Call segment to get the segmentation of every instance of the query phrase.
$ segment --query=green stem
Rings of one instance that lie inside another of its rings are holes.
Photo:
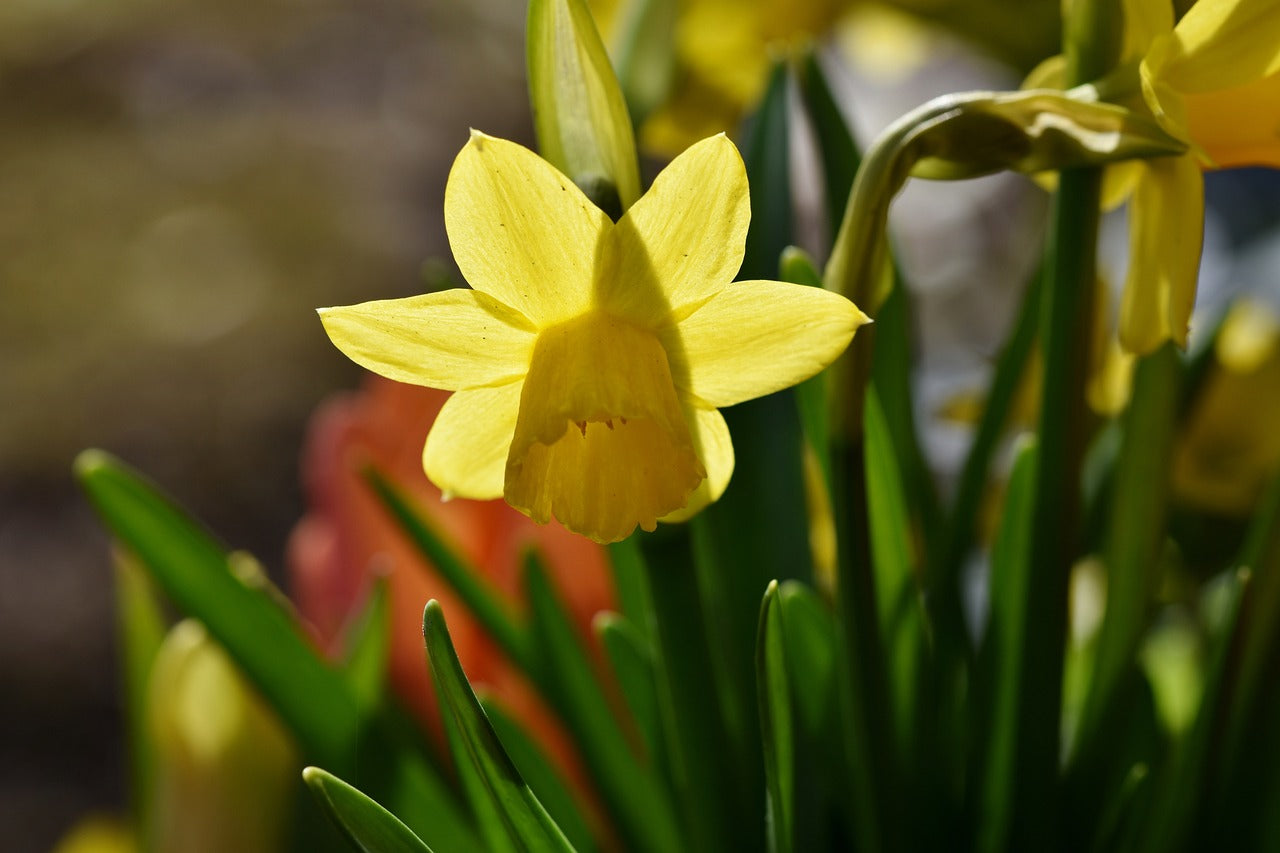
[[[1090,425],[1085,393],[1093,318],[1101,173],[1095,168],[1063,170],[1054,203],[1049,250],[1050,263],[1041,305],[1041,341],[1044,363],[1038,451],[1033,491],[1029,578],[1022,612],[1026,638],[1017,667],[1020,688],[1014,722],[1017,727],[1017,747],[1011,757],[1017,785],[1014,790],[1009,849],[1037,849],[1058,836],[1058,772],[1062,685],[1069,573],[1080,546],[1080,470]],[[1101,77],[1114,61],[1120,7],[1111,0],[1078,0],[1070,6],[1064,30],[1069,85]]]

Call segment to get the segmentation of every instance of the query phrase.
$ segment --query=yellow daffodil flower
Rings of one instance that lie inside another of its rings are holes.
[[[717,132],[732,131],[763,94],[770,65],[769,47],[823,34],[850,4],[850,0],[687,0],[681,4],[674,35],[675,60],[678,71],[676,86],[669,98],[644,121],[639,130],[641,144],[650,151],[670,157],[694,141]],[[606,37],[623,16],[616,13],[617,0],[590,0],[594,12]]]
[[[1178,441],[1172,468],[1172,484],[1179,499],[1190,505],[1221,514],[1247,516],[1280,466],[1280,379],[1280,318],[1265,305],[1245,301],[1231,307],[1216,341],[1214,363]]]
[[[750,213],[746,172],[736,148],[723,134],[701,141],[678,157],[615,224],[559,172],[523,146],[474,132],[451,169],[445,196],[445,223],[454,256],[470,288],[320,311],[331,340],[354,361],[388,378],[457,392],[445,403],[426,441],[423,458],[426,475],[447,494],[478,499],[502,498],[540,523],[554,517],[574,531],[602,542],[622,540],[634,530],[688,517],[724,492],[735,460],[720,408],[785,388],[821,371],[843,351],[866,316],[844,298],[825,290],[771,281],[731,282],[741,263]]]
[[[1130,210],[1130,269],[1121,308],[1120,339],[1126,348],[1137,353],[1150,353],[1168,338],[1184,347],[1194,301],[1203,229],[1203,185],[1200,167],[1219,168],[1258,165],[1280,167],[1280,4],[1272,0],[1199,0],[1174,27],[1170,0],[1126,0],[1128,50],[1142,50],[1139,71],[1144,100],[1165,129],[1194,148],[1187,156],[1150,159],[1135,173]]]

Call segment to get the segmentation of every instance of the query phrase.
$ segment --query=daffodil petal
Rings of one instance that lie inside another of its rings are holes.
[[[1202,178],[1198,164],[1192,155],[1149,159],[1143,176],[1136,184],[1129,212],[1130,250],[1129,270],[1122,300],[1119,327],[1120,343],[1131,352],[1147,355],[1168,339],[1185,348],[1190,315],[1194,304],[1202,241],[1204,203]]]
[[[401,299],[374,301],[351,306],[318,309],[321,320],[332,342],[353,361],[374,372],[393,380],[447,390],[503,383],[524,375],[536,336],[526,318],[489,296],[461,288]]]
[[[1178,91],[1185,93],[1205,92],[1236,87],[1280,72],[1280,4],[1273,0],[1203,0],[1194,4],[1173,30],[1174,42],[1159,72],[1160,76]]]
[[[474,131],[452,166],[445,193],[445,224],[453,254],[461,272],[471,286],[514,308],[541,327],[581,314],[591,303],[597,245],[603,232],[610,224],[608,217],[588,200],[573,182],[536,154],[520,145]]]
[[[1220,169],[1247,166],[1267,166],[1280,169],[1280,73],[1233,88],[1202,94],[1191,94],[1184,97],[1189,134]]]
[[[749,195],[745,168],[735,146],[722,134],[700,141],[675,159],[655,180],[649,191],[614,226],[608,261],[602,264],[597,281],[602,305],[645,325],[654,325],[670,312],[679,312],[714,295],[732,280],[741,265],[750,217]]]
[[[712,406],[721,407],[768,394],[802,381],[825,368],[847,347],[857,327],[869,321],[864,313],[842,296],[820,288],[769,281],[747,281],[731,284],[666,333],[664,339],[676,384]]]
[[[515,430],[523,381],[515,381],[498,386],[458,391],[445,402],[429,432],[423,452],[423,467],[428,478],[448,496],[485,500],[503,497],[506,460]]]
[[[706,471],[706,477],[692,493],[686,506],[663,517],[661,521],[671,523],[686,521],[722,495],[732,475],[735,462],[734,452],[728,427],[721,413],[717,409],[692,406],[686,409],[686,416],[690,420],[691,432],[698,455]]]

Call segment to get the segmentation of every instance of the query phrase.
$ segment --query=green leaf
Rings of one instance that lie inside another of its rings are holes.
[[[771,849],[777,853],[789,853],[792,849],[795,764],[794,760],[791,701],[780,612],[777,603],[777,582],[769,584],[762,602],[756,651],[758,696],[765,771]]]
[[[122,659],[123,689],[130,775],[129,803],[135,827],[143,839],[150,836],[152,823],[150,813],[154,801],[155,767],[154,748],[148,722],[148,693],[153,662],[167,632],[167,624],[154,588],[136,559],[125,551],[117,551],[115,559],[117,635]]]
[[[459,812],[456,800],[432,768],[400,738],[392,737],[381,719],[365,720],[355,695],[341,674],[330,668],[314,652],[272,590],[231,572],[226,551],[162,494],[105,452],[85,451],[76,459],[75,472],[99,515],[114,535],[140,560],[158,586],[180,610],[203,623],[298,740],[305,760],[322,763],[358,778],[364,787],[377,790],[422,836],[443,849],[462,851],[478,849],[474,834]]]
[[[1205,792],[1210,790],[1211,774],[1214,744],[1230,699],[1233,640],[1243,601],[1248,592],[1252,577],[1247,569],[1239,569],[1220,578],[1220,585],[1214,591],[1222,625],[1211,641],[1200,708],[1190,733],[1179,743],[1158,782],[1145,832],[1141,833],[1141,851],[1169,853],[1190,848],[1206,809]]]
[[[640,197],[639,169],[630,115],[607,53],[585,0],[529,0],[527,27],[527,57],[530,98],[541,155],[568,176],[599,206],[615,220]]]
[[[572,847],[524,781],[506,753],[466,679],[452,643],[440,604],[433,599],[425,606],[423,628],[432,675],[444,710],[457,730],[463,750],[456,758],[461,766],[464,762],[481,782],[486,799],[515,848],[536,853],[540,851],[572,851]]]
[[[431,853],[430,848],[396,817],[366,795],[337,777],[317,767],[304,768],[302,776],[315,798],[355,847],[364,853]]]
[[[374,492],[408,540],[458,595],[471,613],[514,663],[527,673],[535,671],[529,635],[502,596],[437,533],[425,515],[405,492],[376,469],[368,468],[365,475]]]
[[[802,100],[812,124],[824,173],[824,194],[830,231],[832,235],[838,230],[856,174],[861,162],[861,155],[832,92],[816,52],[806,48],[796,64],[796,76]]]
[[[627,539],[608,546],[614,587],[621,613],[648,644],[652,644],[653,626],[653,606],[649,592],[644,559],[639,543],[640,536],[634,535]]]
[[[661,783],[652,768],[639,763],[633,747],[618,722],[582,642],[564,608],[555,593],[535,553],[529,553],[525,566],[524,582],[540,664],[540,683],[576,738],[583,757],[609,809],[625,835],[639,850],[656,851],[679,849],[679,837],[671,807]]]
[[[1019,695],[1022,688],[1019,677],[1025,653],[1025,597],[1030,574],[1035,570],[1029,559],[1032,500],[1037,452],[1035,441],[1027,438],[1018,448],[1005,499],[1004,510],[991,559],[990,598],[991,613],[975,677],[978,704],[973,716],[980,729],[977,740],[982,756],[981,812],[984,816],[976,844],[978,850],[995,851],[1005,849],[1011,824],[1016,784],[1016,752],[1021,732]]]
[[[179,608],[204,623],[276,710],[312,756],[333,766],[350,766],[359,720],[353,696],[341,686],[340,679],[316,656],[285,611],[267,595],[244,584],[229,572],[226,552],[160,494],[105,453],[87,450],[76,460],[76,472],[100,516],[115,535],[146,565],[152,576]]]
[[[1164,540],[1166,503],[1182,371],[1181,358],[1171,341],[1154,353],[1139,360],[1135,370],[1131,400],[1123,418],[1123,444],[1116,458],[1114,489],[1110,503],[1111,513],[1103,554],[1107,575],[1106,610],[1097,641],[1092,679],[1081,722],[1081,733],[1084,739],[1106,710],[1125,677],[1134,674],[1134,654],[1146,629],[1150,607],[1160,581],[1161,550]]]
[[[386,577],[378,577],[370,588],[366,601],[347,633],[343,670],[359,705],[366,713],[371,712],[382,702],[385,687],[391,638],[388,584]]]
[[[490,697],[480,695],[480,702],[504,749],[537,798],[542,803],[553,820],[561,829],[575,850],[586,853],[598,850],[589,825],[573,793],[545,752],[517,719],[502,708],[501,704]]]
[[[655,678],[655,665],[653,651],[645,639],[629,620],[618,614],[603,611],[593,619],[593,626],[612,668],[614,676],[643,742],[646,754],[650,762],[655,764],[663,759],[659,702]]]
[[[907,762],[911,761],[918,714],[918,694],[927,630],[921,613],[919,592],[916,580],[919,564],[910,536],[913,526],[907,509],[903,476],[875,386],[868,390],[865,405],[865,432],[866,482],[871,538],[872,561],[883,645],[890,655],[888,664],[897,752]]]

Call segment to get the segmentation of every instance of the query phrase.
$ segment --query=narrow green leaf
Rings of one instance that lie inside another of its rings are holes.
[[[861,162],[861,155],[828,83],[816,51],[807,48],[802,54],[796,66],[796,75],[802,100],[812,124],[824,172],[824,193],[830,230],[833,235],[838,230],[856,174]]]
[[[530,553],[525,565],[524,582],[541,669],[539,681],[577,739],[583,757],[609,809],[625,835],[639,849],[649,851],[671,850],[680,848],[674,816],[661,783],[652,768],[641,764],[614,714],[582,642],[564,608],[555,593],[535,553]]]
[[[368,468],[365,475],[374,492],[410,542],[463,601],[471,613],[514,663],[527,673],[532,673],[534,669],[529,636],[509,605],[494,588],[448,544],[404,491],[376,469]]]
[[[575,849],[581,853],[590,853],[599,849],[593,837],[591,829],[573,793],[554,765],[539,745],[516,718],[503,709],[500,703],[489,697],[481,695],[480,702],[504,749],[535,795]]]
[[[707,625],[687,528],[660,530],[659,534],[643,537],[644,559],[640,561],[653,604],[655,673],[661,721],[667,749],[665,765],[670,774],[674,802],[680,810],[683,831],[680,848],[712,853],[735,851],[763,840],[763,821],[742,820],[734,805],[736,797],[734,771],[719,702],[710,699],[713,667],[707,641]]]
[[[585,0],[530,0],[527,23],[527,63],[531,105],[542,156],[568,176],[599,206],[615,220],[640,197],[639,168],[631,122],[624,96]]]
[[[608,546],[614,587],[621,613],[648,644],[652,644],[654,628],[653,607],[645,575],[644,557],[640,548],[638,534]]]
[[[777,62],[773,65],[760,106],[746,128],[742,151],[750,185],[751,218],[742,268],[739,274],[740,279],[770,279],[775,274],[781,253],[792,241],[793,227],[792,223],[787,79],[789,70],[784,62]]]
[[[356,849],[368,853],[431,853],[431,849],[399,819],[363,793],[337,777],[317,767],[304,768],[302,776],[315,798]]]
[[[797,581],[786,581],[778,587],[776,606],[780,619],[791,705],[791,720],[794,737],[791,806],[792,845],[796,851],[833,849],[837,843],[833,828],[838,822],[838,805],[832,795],[839,790],[842,770],[839,751],[831,747],[839,742],[835,671],[838,638],[832,609],[811,588]]]
[[[659,700],[656,684],[655,663],[652,649],[641,634],[627,618],[615,613],[603,612],[594,617],[593,626],[612,668],[614,676],[643,742],[648,761],[656,766],[663,758]]]
[[[352,695],[341,687],[340,679],[317,658],[285,611],[266,596],[246,586],[229,572],[225,551],[151,487],[103,452],[86,450],[76,461],[76,472],[100,516],[115,535],[146,565],[152,576],[181,610],[203,622],[277,711],[312,756],[332,766],[350,767],[359,719]]]
[[[462,851],[478,849],[473,832],[459,812],[456,800],[436,773],[378,719],[362,718],[359,703],[343,677],[320,659],[300,633],[291,614],[270,589],[232,573],[226,551],[155,488],[106,453],[86,450],[76,460],[75,471],[100,517],[115,536],[140,560],[160,589],[183,612],[201,621],[297,738],[305,760],[322,763],[358,778],[364,787],[377,791],[422,837],[444,849]]]
[[[145,840],[151,833],[150,809],[154,801],[154,748],[149,729],[147,713],[150,678],[153,663],[167,631],[167,624],[154,588],[136,559],[124,550],[115,553],[116,606],[117,634],[121,651],[126,733],[129,751],[129,801],[133,825]]]
[[[911,762],[918,712],[918,694],[926,637],[926,627],[922,618],[917,580],[919,564],[910,539],[912,526],[907,509],[903,476],[877,390],[874,386],[868,389],[865,405],[865,431],[866,483],[870,525],[872,561],[883,646],[888,651],[893,724],[897,742],[897,752],[905,762]]]
[[[387,674],[391,636],[388,585],[385,577],[377,577],[371,587],[363,607],[348,631],[343,666],[348,682],[360,707],[368,714],[382,702]]]
[[[1251,584],[1251,573],[1246,569],[1239,569],[1220,578],[1220,586],[1215,589],[1222,625],[1211,640],[1200,708],[1191,730],[1175,748],[1169,764],[1161,775],[1147,825],[1141,836],[1141,849],[1150,853],[1174,853],[1191,848],[1191,842],[1198,837],[1206,805],[1205,791],[1211,790],[1212,751],[1230,696],[1233,640],[1243,602]]]
[[[516,848],[534,853],[541,851],[572,851],[572,847],[524,781],[507,755],[466,679],[450,638],[442,609],[437,601],[431,599],[425,607],[423,628],[432,675],[444,710],[461,735],[462,753],[456,756],[459,763],[466,762],[483,784],[487,799]]]
[[[1124,416],[1122,446],[1116,458],[1114,489],[1110,502],[1111,512],[1103,554],[1107,575],[1106,609],[1096,646],[1092,680],[1080,724],[1081,737],[1087,739],[1126,675],[1132,675],[1135,651],[1147,625],[1147,616],[1159,582],[1160,551],[1164,540],[1166,498],[1182,369],[1177,348],[1170,342],[1154,353],[1139,360],[1135,370],[1131,400]]]
[[[823,480],[823,485],[829,492],[831,481],[831,459],[828,396],[829,373],[823,372],[804,381],[794,388],[801,426],[806,443],[815,455]],[[790,245],[781,254],[779,264],[779,277],[783,281],[815,287],[822,287],[821,275],[811,259],[803,250]]]
[[[968,645],[968,633],[964,627],[960,604],[960,573],[973,547],[993,456],[1005,429],[1016,394],[1025,372],[1036,337],[1042,276],[1038,274],[1029,284],[1011,332],[999,354],[981,417],[965,460],[946,530],[940,556],[930,561],[930,574],[927,587],[935,601],[932,606],[940,633]]]
[[[1004,510],[991,560],[990,597],[991,612],[975,677],[978,707],[973,716],[980,730],[976,739],[981,751],[982,782],[979,795],[983,820],[979,830],[977,849],[983,851],[1005,850],[1011,828],[1016,785],[1016,751],[1024,721],[1020,718],[1019,694],[1023,688],[1020,677],[1026,649],[1026,589],[1035,567],[1029,560],[1032,497],[1038,452],[1034,440],[1028,439],[1018,448],[1006,495]]]
[[[454,760],[454,768],[459,786],[471,808],[472,816],[488,853],[521,853],[521,847],[517,839],[513,838],[497,802],[475,762],[468,759],[470,749],[458,721],[452,714],[444,713],[441,718],[449,751]]]
[[[778,586],[776,581],[768,586],[761,605],[756,653],[758,697],[766,783],[770,849],[776,853],[788,853],[792,850],[795,765],[794,761],[791,701],[783,635],[777,597]]]

